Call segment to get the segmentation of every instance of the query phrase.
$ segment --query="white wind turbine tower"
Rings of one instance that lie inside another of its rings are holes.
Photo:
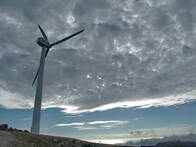
[[[67,37],[55,42],[51,44],[50,44],[48,39],[44,31],[43,30],[39,24],[38,26],[41,32],[43,37],[39,37],[37,40],[37,44],[41,47],[42,47],[40,62],[37,72],[33,81],[32,86],[33,86],[37,78],[37,84],[35,98],[33,114],[33,116],[31,130],[32,133],[39,134],[40,128],[40,120],[41,106],[42,96],[43,80],[44,72],[45,58],[46,58],[48,53],[50,49],[50,48],[67,40],[75,36],[84,31],[85,30],[82,30]]]

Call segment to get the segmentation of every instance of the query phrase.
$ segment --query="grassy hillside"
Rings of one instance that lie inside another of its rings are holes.
[[[0,130],[0,147],[116,147],[118,146],[102,144],[91,143],[84,141],[63,137],[58,137],[43,135],[37,135],[29,133],[14,131],[6,131]]]

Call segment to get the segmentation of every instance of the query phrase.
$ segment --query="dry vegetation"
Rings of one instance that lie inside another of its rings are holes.
[[[112,145],[101,144],[91,143],[75,139],[68,138],[64,137],[58,137],[43,135],[37,135],[29,133],[14,131],[4,131],[0,130],[0,147],[117,147]]]

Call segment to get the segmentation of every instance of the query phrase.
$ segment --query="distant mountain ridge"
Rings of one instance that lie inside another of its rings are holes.
[[[180,142],[182,141],[169,141],[171,142],[166,142],[160,143],[154,146],[155,147],[196,147],[196,142],[188,141]]]
[[[166,143],[192,143],[196,142],[196,134],[194,134],[190,133],[192,134],[178,136],[176,135],[166,137],[162,138],[156,138],[148,139],[140,140],[139,142],[135,143],[134,143],[131,141],[126,143],[125,145],[136,145],[151,146],[159,145],[163,143],[163,144]],[[196,145],[194,146],[196,147]]]

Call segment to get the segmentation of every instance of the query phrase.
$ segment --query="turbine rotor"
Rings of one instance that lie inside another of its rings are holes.
[[[45,59],[47,56],[50,48],[65,41],[70,39],[75,36],[83,32],[84,30],[85,29],[78,31],[80,32],[77,32],[69,36],[62,39],[51,44],[49,42],[48,38],[46,34],[40,25],[38,25],[40,31],[43,37],[39,37],[36,42],[37,42],[38,45],[43,48],[44,47],[46,47]],[[36,74],[32,83],[32,87],[33,86],[38,76],[39,70],[39,66],[36,73]]]

